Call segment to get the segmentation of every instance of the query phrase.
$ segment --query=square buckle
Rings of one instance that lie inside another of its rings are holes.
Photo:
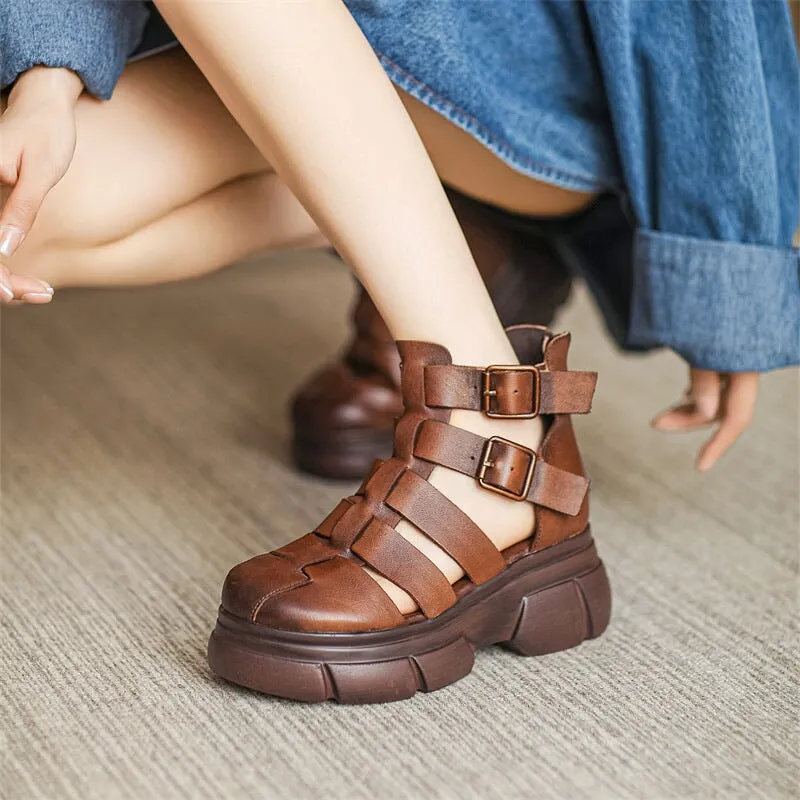
[[[478,482],[481,487],[509,498],[519,501],[526,500],[533,478],[537,455],[533,450],[498,436],[494,436],[486,440],[477,477]],[[486,478],[486,471],[495,464],[492,460],[493,450],[497,444],[502,444],[527,455],[530,459],[522,490],[518,493],[511,491],[502,486],[488,482]]]
[[[538,416],[540,405],[540,371],[538,367],[530,365],[493,365],[487,367],[483,373],[483,380],[481,406],[483,413],[492,418],[517,419],[530,419]],[[533,409],[529,412],[513,414],[492,410],[492,398],[497,395],[497,391],[494,387],[493,377],[494,373],[510,372],[517,373],[522,372],[531,373]]]

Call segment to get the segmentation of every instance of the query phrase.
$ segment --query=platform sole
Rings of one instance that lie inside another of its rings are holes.
[[[538,553],[523,556],[495,578],[470,592],[437,618],[410,624],[401,628],[354,634],[304,633],[267,628],[233,617],[222,609],[208,647],[209,664],[214,672],[233,683],[268,694],[309,703],[332,699],[344,703],[380,703],[408,699],[418,691],[429,692],[448,686],[472,672],[475,649],[501,643],[521,655],[536,656],[569,649],[601,634],[608,625],[611,609],[611,593],[606,573],[588,529],[582,534]]]

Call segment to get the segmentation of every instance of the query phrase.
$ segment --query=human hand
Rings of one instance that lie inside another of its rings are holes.
[[[702,472],[709,470],[736,441],[751,423],[754,413],[758,391],[759,372],[722,373],[690,367],[690,383],[683,400],[656,416],[651,423],[654,429],[667,432],[686,432],[708,427],[719,421],[719,427],[701,449],[696,460],[696,468]]]
[[[75,103],[83,88],[79,77],[69,70],[35,67],[20,76],[9,96],[8,108],[0,118],[0,187],[4,201],[0,213],[0,302],[9,302],[48,303],[54,294],[52,288],[44,282],[32,277],[14,274],[7,263],[30,232],[45,197],[65,174],[73,158],[76,142]]]

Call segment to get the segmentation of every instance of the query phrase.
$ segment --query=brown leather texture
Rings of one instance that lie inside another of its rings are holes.
[[[296,463],[300,469],[327,477],[340,478],[361,477],[375,458],[387,458],[391,451],[393,421],[402,414],[403,406],[400,394],[399,353],[383,320],[363,288],[353,309],[353,337],[340,359],[319,369],[296,393],[292,402],[293,450]],[[519,231],[485,205],[449,189],[448,194],[471,250],[504,325],[526,322],[548,325],[570,293],[571,280],[567,268],[544,239],[533,234]],[[553,394],[570,390],[548,385],[543,388],[542,399],[545,409],[554,402]],[[504,395],[509,387],[506,379],[501,378],[500,393]],[[512,390],[507,398],[522,405],[524,397],[514,397]],[[454,407],[445,396],[442,403]],[[454,386],[448,377],[444,383]]]
[[[420,457],[478,479],[519,499],[525,499],[547,508],[569,515],[578,514],[588,488],[588,481],[584,476],[561,469],[545,461],[530,450],[503,439],[495,439],[488,445],[486,439],[470,432],[435,422],[427,422],[421,429],[414,452]]]
[[[500,415],[521,417],[556,413],[585,414],[590,412],[597,374],[589,372],[544,372],[537,369],[522,370],[517,367],[505,367],[498,365],[489,371],[457,366],[431,366],[425,370],[426,399],[429,405],[472,410],[483,410]]]
[[[588,487],[567,413],[557,406],[543,419],[548,428],[539,454],[506,439],[488,439],[449,425],[451,408],[428,404],[426,374],[437,373],[442,395],[448,393],[447,376],[456,384],[461,376],[480,368],[452,368],[450,354],[439,345],[419,342],[400,342],[404,413],[395,426],[393,456],[377,464],[356,494],[343,500],[314,531],[272,553],[245,561],[230,572],[223,589],[222,606],[226,613],[254,625],[279,630],[331,633],[378,631],[417,624],[402,615],[378,584],[361,568],[366,565],[392,581],[416,599],[423,619],[433,619],[459,603],[454,589],[434,565],[394,529],[402,519],[408,520],[451,556],[466,573],[459,591],[493,581],[514,559],[510,553],[501,553],[483,531],[462,511],[427,480],[436,464],[474,476],[487,491],[498,492],[536,505],[537,526],[523,551],[541,550],[583,532],[588,524],[586,499]],[[564,372],[558,382],[571,387],[565,370],[569,336],[553,336],[537,326],[522,326],[509,331],[523,366],[506,368],[510,372],[534,366],[542,377]],[[586,379],[577,372],[574,386],[583,387]],[[565,395],[565,407],[574,407],[575,399]]]

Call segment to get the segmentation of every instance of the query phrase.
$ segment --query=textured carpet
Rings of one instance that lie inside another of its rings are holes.
[[[573,366],[599,369],[601,376],[594,414],[577,425],[593,481],[593,526],[615,590],[615,613],[607,635],[570,652],[532,660],[496,648],[478,654],[475,673],[447,690],[382,707],[304,706],[258,696],[217,681],[208,671],[203,655],[226,569],[251,555],[280,545],[317,523],[346,488],[298,475],[287,460],[286,403],[294,387],[343,342],[351,284],[343,269],[323,255],[245,265],[196,283],[147,290],[62,292],[51,307],[6,311],[2,322],[2,689],[0,795],[6,800],[222,798],[541,798],[545,799],[796,798],[800,773],[797,718],[798,384],[795,372],[767,376],[756,422],[739,446],[713,474],[699,478],[689,469],[701,435],[670,439],[649,431],[646,420],[682,389],[683,368],[671,354],[625,359],[612,351],[589,304],[579,295],[562,322],[576,333]]]

